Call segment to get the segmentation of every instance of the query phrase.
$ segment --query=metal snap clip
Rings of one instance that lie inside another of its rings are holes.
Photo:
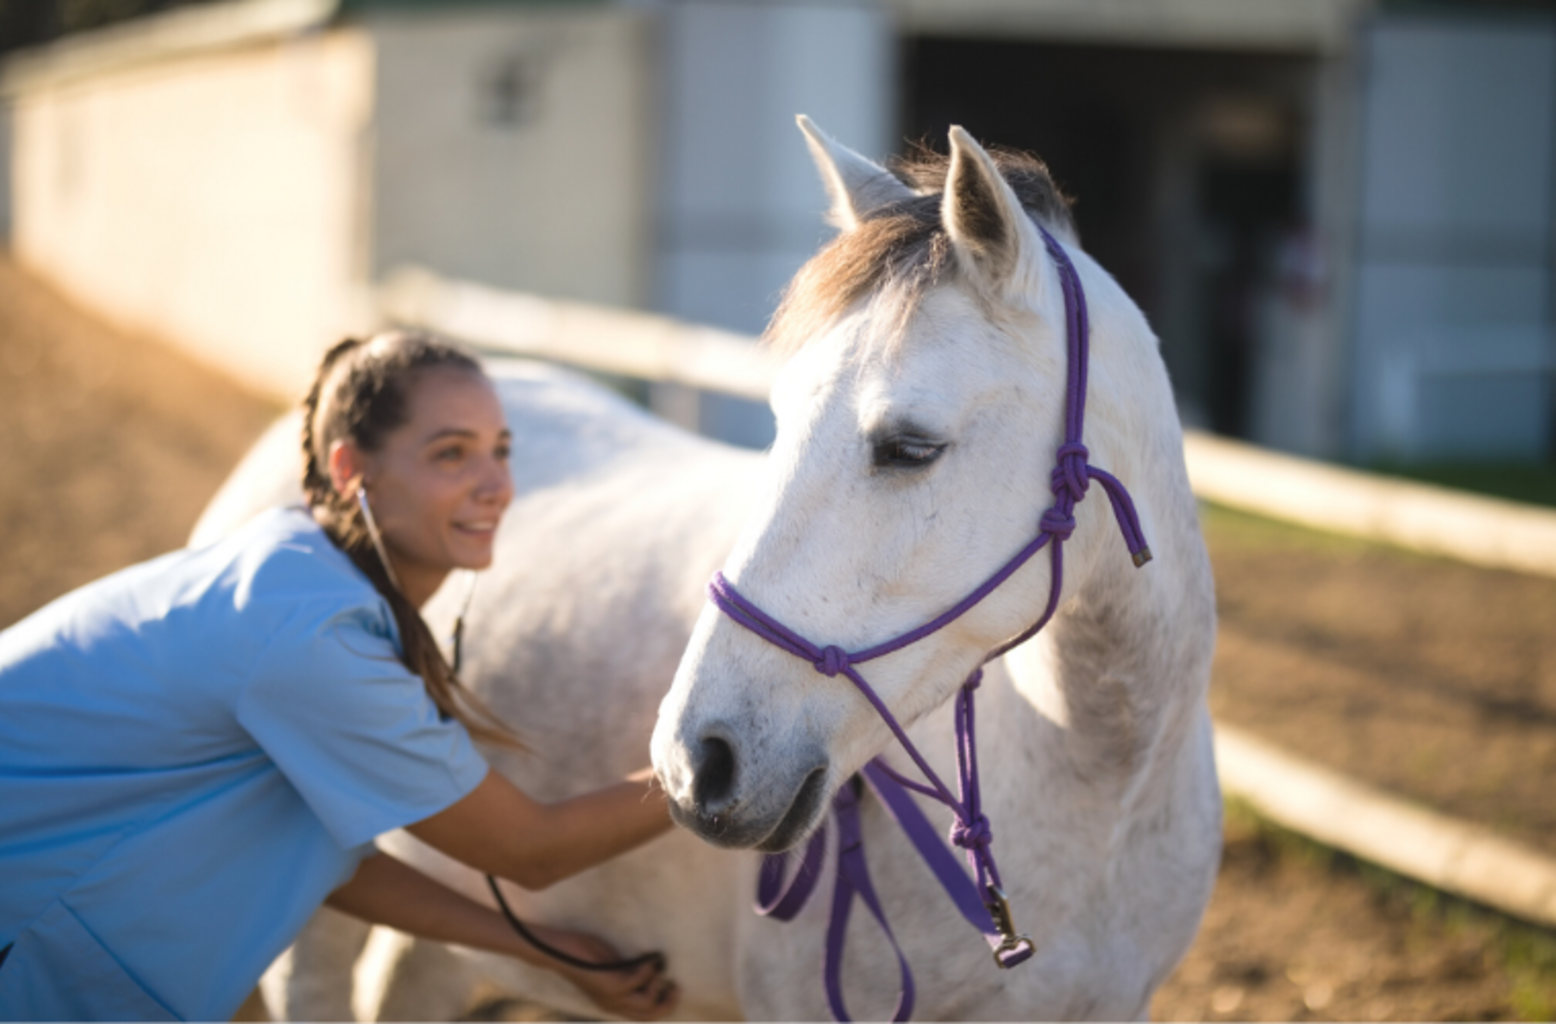
[[[1036,950],[1028,934],[1016,933],[1007,895],[998,887],[992,884],[987,887],[989,898],[985,903],[996,927],[1003,937],[1001,944],[992,951],[997,964],[1002,969],[1007,969],[1009,965],[1002,958],[1003,954],[1019,950],[1024,946],[1030,952]]]

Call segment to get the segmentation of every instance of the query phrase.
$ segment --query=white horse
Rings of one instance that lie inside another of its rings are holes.
[[[1076,508],[1057,613],[1041,634],[990,665],[977,698],[985,812],[1017,927],[1032,936],[1034,959],[1000,972],[877,802],[865,802],[862,826],[870,868],[920,985],[919,1013],[930,1018],[1134,1018],[1148,1013],[1150,997],[1190,944],[1212,886],[1220,849],[1220,806],[1206,697],[1214,633],[1213,587],[1182,456],[1181,433],[1156,340],[1135,305],[1075,244],[1063,203],[1036,161],[991,156],[955,127],[949,161],[928,161],[901,179],[809,130],[842,234],[797,277],[768,334],[794,353],[772,392],[779,426],[756,511],[722,571],[748,600],[814,645],[861,651],[917,628],[958,603],[1036,536],[1066,425],[1066,297],[1037,223],[1066,240],[1090,306],[1090,379],[1085,436],[1091,460],[1127,483],[1157,559],[1137,571],[1100,495]],[[876,754],[914,775],[881,717],[850,682],[767,642],[710,605],[704,609],[654,733],[654,760],[681,823],[725,847],[789,848],[823,821],[829,796]],[[1039,620],[1050,595],[1050,560],[1040,554],[955,623],[861,669],[942,778],[955,778],[951,697],[986,655]],[[817,981],[826,900],[816,900],[793,925],[746,918],[739,947],[742,1006],[760,1017],[813,1020],[827,1013]],[[856,912],[847,936],[847,1002],[872,1017],[889,1013],[898,967],[872,921]]]
[[[1086,436],[1092,459],[1128,484],[1157,559],[1135,571],[1098,496],[1078,506],[1057,615],[1040,635],[988,666],[978,702],[984,802],[1016,924],[1033,938],[1033,961],[1001,972],[880,807],[866,799],[861,822],[871,874],[918,981],[920,1018],[1137,1018],[1191,942],[1214,879],[1220,844],[1220,807],[1205,699],[1214,629],[1211,577],[1183,464],[1180,431],[1154,337],[1130,300],[1075,244],[1064,207],[1040,166],[1006,161],[1021,197],[973,140],[953,129],[950,167],[921,169],[902,181],[803,124],[831,195],[841,235],[796,278],[772,333],[794,352],[773,394],[779,437],[766,461],[679,432],[560,372],[496,370],[515,436],[516,499],[467,619],[466,681],[532,740],[533,757],[494,756],[495,765],[541,799],[602,784],[640,765],[649,743],[682,822],[723,846],[792,846],[822,822],[827,795],[877,753],[907,770],[882,723],[855,689],[766,644],[704,604],[704,583],[718,567],[753,601],[816,642],[856,650],[920,625],[957,601],[1034,536],[1062,430],[1066,365],[1063,298],[1032,217],[1064,240],[1091,304],[1091,378]],[[827,1016],[820,976],[828,887],[789,925],[752,915],[757,857],[718,850],[684,830],[539,895],[512,891],[520,914],[605,934],[627,952],[664,948],[685,991],[681,1017],[816,1019]],[[1046,552],[950,627],[863,670],[940,774],[952,773],[950,696],[985,653],[1032,623],[1049,597]],[[594,1013],[564,982],[500,958],[407,945],[370,1013],[429,1018],[453,1014],[478,977],[570,1013]],[[342,1014],[363,932],[325,914],[293,951],[289,984],[267,987],[274,1010],[321,1019]],[[282,429],[241,467],[200,528],[208,538],[281,493],[296,451]],[[870,919],[857,913],[847,933],[845,991],[851,1009],[873,1017],[890,1013],[898,968]],[[480,899],[478,877],[406,840],[396,850]],[[446,622],[461,596],[456,581],[435,599],[431,617]]]

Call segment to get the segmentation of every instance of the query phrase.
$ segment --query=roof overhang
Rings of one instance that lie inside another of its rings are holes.
[[[51,88],[171,59],[291,37],[324,26],[335,16],[341,0],[228,0],[182,7],[68,37],[42,47],[19,52],[0,64],[0,96],[15,97],[40,88]]]
[[[953,0],[886,0],[904,34],[1054,41],[1083,44],[1188,49],[1224,49],[1324,53],[1344,49],[1352,38],[1358,18],[1375,7],[1373,0]]]

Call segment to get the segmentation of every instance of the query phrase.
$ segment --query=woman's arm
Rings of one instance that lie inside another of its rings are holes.
[[[587,972],[570,968],[546,957],[516,934],[496,911],[468,899],[388,855],[380,853],[365,859],[352,879],[326,899],[327,904],[350,915],[421,937],[507,955],[555,971],[573,983],[603,1010],[638,1020],[653,1020],[673,1010],[678,995],[674,983],[663,977],[654,963],[646,963],[630,971]],[[616,951],[597,939],[577,933],[536,925],[529,925],[545,942],[582,959],[601,963],[617,959]]]
[[[530,890],[538,890],[623,853],[668,830],[671,824],[664,795],[653,783],[652,770],[644,769],[621,783],[552,804],[537,803],[494,770],[467,796],[439,813],[406,828],[419,839],[475,869],[509,879]]]

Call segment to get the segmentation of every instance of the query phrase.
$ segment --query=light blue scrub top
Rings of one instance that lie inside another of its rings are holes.
[[[0,948],[15,943],[0,970],[0,1019],[230,1019],[257,979],[329,893],[349,879],[377,835],[438,813],[474,789],[488,770],[460,724],[442,718],[420,681],[397,660],[397,633],[388,604],[304,511],[268,512],[226,541],[202,550],[182,551],[124,570],[67,595],[0,634]]]

